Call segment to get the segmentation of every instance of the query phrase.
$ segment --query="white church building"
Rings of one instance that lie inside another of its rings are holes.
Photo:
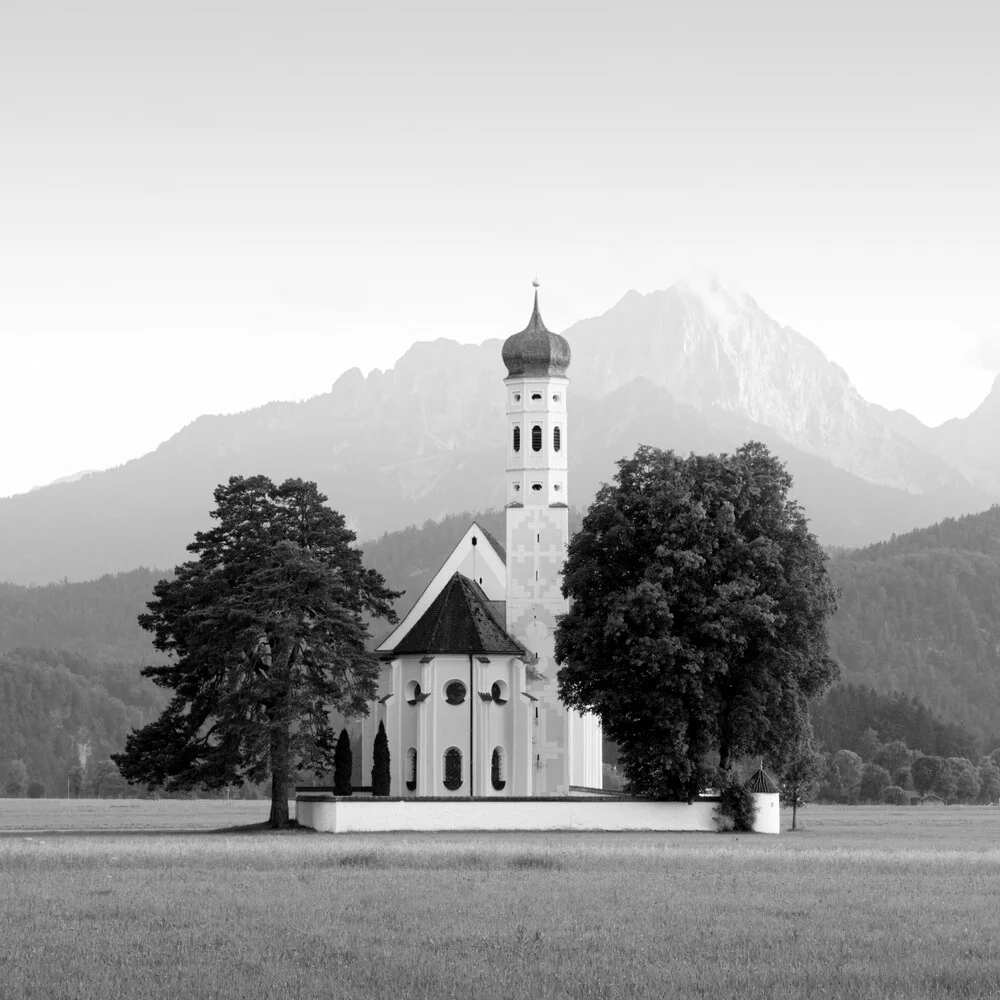
[[[361,728],[362,773],[370,774],[373,742],[380,723],[385,725],[391,755],[391,796],[422,798],[562,796],[602,785],[602,734],[598,719],[563,707],[558,697],[554,645],[555,618],[569,608],[561,593],[561,572],[568,544],[568,369],[572,353],[565,338],[546,329],[539,312],[536,282],[534,308],[526,329],[507,338],[502,350],[506,404],[506,536],[503,544],[474,522],[405,617],[377,649],[382,661],[377,699]]]

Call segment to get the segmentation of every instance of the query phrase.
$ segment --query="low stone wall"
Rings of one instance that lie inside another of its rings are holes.
[[[337,798],[321,793],[299,792],[296,801],[296,818],[299,825],[330,833],[411,831],[496,831],[533,830],[707,832],[716,830],[713,818],[716,801],[702,800],[689,804],[681,802],[659,802],[637,799],[562,798],[556,799],[407,799]],[[777,795],[760,794],[756,796],[758,803],[757,833],[779,833],[780,815]]]

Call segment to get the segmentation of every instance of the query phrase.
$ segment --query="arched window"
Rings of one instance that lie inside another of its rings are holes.
[[[454,791],[460,788],[463,782],[462,769],[462,752],[456,747],[449,747],[444,754],[444,787],[450,791]]]
[[[503,790],[506,784],[506,754],[502,746],[498,746],[493,749],[491,761],[491,782],[494,789],[498,791]]]
[[[405,690],[405,695],[407,703],[412,705],[417,703],[422,700],[421,695],[422,694],[419,682],[414,680],[408,683]]]
[[[555,452],[559,452],[561,448],[561,430],[559,426],[553,428],[553,448]]]
[[[417,782],[416,778],[417,756],[417,750],[411,746],[406,752],[405,759],[405,780],[406,788],[411,792],[416,790]]]
[[[532,450],[536,452],[541,451],[542,445],[542,429],[540,425],[534,425],[532,428]]]
[[[459,705],[465,702],[467,690],[465,684],[458,680],[451,680],[445,687],[445,697],[448,704],[453,705]]]
[[[515,453],[520,451],[520,426],[515,425],[513,429],[513,450]]]
[[[499,705],[503,705],[507,703],[508,699],[508,686],[504,681],[498,680],[493,683],[491,689],[491,695],[493,702]]]

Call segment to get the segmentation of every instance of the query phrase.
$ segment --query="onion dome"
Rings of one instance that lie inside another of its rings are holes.
[[[758,770],[745,784],[749,791],[756,793],[772,794],[780,792],[777,786],[767,774],[761,764]]]
[[[538,281],[535,282],[534,308],[527,327],[522,331],[507,338],[502,349],[502,359],[508,370],[508,377],[534,377],[565,376],[571,357],[570,347],[566,339],[546,328],[540,314],[538,304]]]

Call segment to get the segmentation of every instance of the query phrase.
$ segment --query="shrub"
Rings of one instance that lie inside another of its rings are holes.
[[[739,770],[727,771],[719,769],[717,782],[719,801],[714,813],[714,819],[719,832],[753,832],[757,813],[756,801],[753,794],[746,785]]]
[[[44,797],[45,793],[45,787],[41,782],[33,781],[27,786],[27,796],[30,798],[36,799]]]
[[[890,785],[883,789],[882,794],[882,799],[886,804],[893,805],[909,805],[910,795],[905,789],[897,785]]]
[[[347,730],[343,728],[338,738],[334,756],[334,776],[333,787],[335,795],[351,796],[352,792],[353,755]]]
[[[390,792],[391,773],[390,768],[390,752],[384,723],[380,721],[374,744],[372,778],[372,796],[388,796]]]

